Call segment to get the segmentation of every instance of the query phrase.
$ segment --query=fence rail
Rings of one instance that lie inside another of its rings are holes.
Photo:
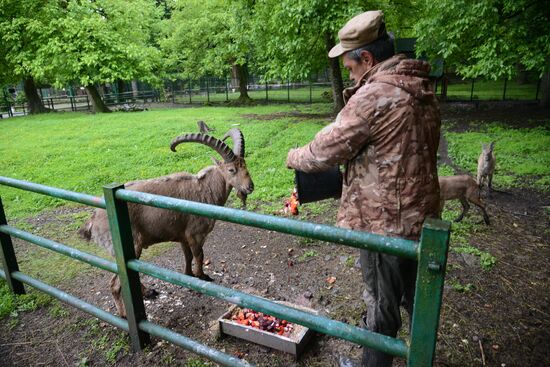
[[[108,185],[104,187],[105,199],[5,177],[0,177],[0,184],[107,209],[113,241],[116,263],[98,257],[12,227],[7,224],[2,203],[0,198],[0,238],[3,266],[0,276],[6,279],[11,290],[17,294],[24,294],[23,282],[128,332],[134,350],[139,350],[149,343],[149,335],[154,335],[226,366],[249,366],[250,364],[147,321],[144,308],[138,274],[144,274],[212,296],[240,306],[250,308],[309,327],[314,330],[407,359],[409,366],[429,366],[433,362],[447,255],[450,224],[437,220],[426,220],[419,242],[355,231],[228,208],[127,190],[121,185]],[[241,292],[176,272],[139,260],[135,256],[128,212],[127,202],[135,203],[218,219],[241,224],[382,252],[418,260],[418,272],[416,284],[416,295],[412,320],[410,342],[376,333],[338,321],[285,306],[266,299]],[[127,321],[122,319],[26,275],[19,271],[11,237],[16,237],[119,275],[127,314]]]

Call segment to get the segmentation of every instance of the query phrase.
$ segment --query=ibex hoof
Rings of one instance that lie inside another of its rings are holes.
[[[198,276],[199,279],[207,281],[213,281],[215,280],[206,274],[201,275],[203,276]]]

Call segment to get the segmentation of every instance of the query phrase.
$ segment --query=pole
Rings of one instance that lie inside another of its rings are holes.
[[[473,99],[474,84],[475,78],[472,79],[471,90],[470,101],[474,100]]]
[[[309,101],[311,105],[312,102],[312,79],[310,75],[309,82]]]
[[[228,102],[229,101],[228,96],[228,85],[227,74],[225,77],[225,88],[226,98],[226,102]]]
[[[504,85],[503,92],[502,100],[505,100],[506,91],[507,87],[507,77],[504,81]]]
[[[189,76],[188,83],[189,99],[189,103],[192,104],[192,98],[191,96],[192,92],[191,83],[191,79]]]
[[[288,80],[287,85],[287,99],[289,103],[290,101],[290,80]]]
[[[139,329],[139,322],[147,319],[141,291],[141,284],[139,278],[139,272],[129,269],[127,265],[129,261],[137,258],[134,248],[134,244],[130,222],[128,207],[127,202],[117,199],[115,195],[117,190],[124,189],[124,185],[112,184],[103,188],[110,229],[112,236],[112,240],[118,271],[118,275],[128,323],[130,338],[134,351],[141,351],[150,341],[149,334]]]
[[[208,104],[210,102],[209,91],[209,79],[210,78],[206,77],[206,86],[207,96],[207,100]]]

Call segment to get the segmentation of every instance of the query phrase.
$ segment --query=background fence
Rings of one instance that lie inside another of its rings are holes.
[[[155,89],[146,84],[138,83],[138,90],[119,92],[117,88],[100,88],[100,93],[106,105],[115,109],[128,104],[144,107],[150,103],[183,104],[187,105],[200,104],[222,104],[237,100],[240,96],[239,89],[234,80],[227,78],[204,77],[196,79],[191,78],[165,81],[163,88]],[[539,101],[541,79],[531,75],[520,80],[492,80],[470,79],[464,80],[452,74],[446,74],[433,80],[436,93],[442,101]],[[251,76],[247,88],[249,98],[266,103],[305,103],[332,102],[331,84],[326,75],[314,79],[299,81],[280,81],[264,82],[261,77]],[[69,88],[61,91],[50,88],[40,90],[40,95],[45,107],[55,111],[89,111],[93,108],[90,99],[82,89]],[[15,103],[13,98],[6,96],[0,102],[0,117],[9,117],[27,114],[27,109],[24,103]],[[348,86],[351,82],[345,81]]]

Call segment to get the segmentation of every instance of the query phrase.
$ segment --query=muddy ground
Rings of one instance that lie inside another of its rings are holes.
[[[472,225],[473,231],[466,237],[470,244],[496,257],[496,264],[489,270],[482,269],[477,256],[450,251],[437,348],[435,366],[550,366],[550,355],[547,343],[550,339],[549,274],[549,194],[528,189],[513,189],[503,193],[494,193],[487,198],[491,226]],[[357,261],[358,250],[351,248],[297,238],[273,232],[219,221],[205,244],[206,270],[218,284],[271,299],[288,301],[316,309],[323,315],[356,325],[363,309],[361,294],[363,289]],[[43,308],[30,312],[21,312],[16,321],[9,317],[0,320],[0,366],[202,366],[195,355],[155,338],[151,346],[139,353],[129,353],[123,332],[68,306]],[[315,335],[304,355],[297,361],[289,355],[230,337],[218,338],[211,325],[230,307],[228,303],[145,276],[144,283],[161,293],[157,299],[145,302],[149,319],[173,330],[261,366],[336,366],[338,355],[360,356],[360,348],[350,343],[322,335]],[[455,129],[467,129],[471,120],[502,121],[512,126],[539,125],[549,118],[548,111],[524,105],[476,107],[455,105],[444,106],[445,121],[454,121]],[[90,269],[72,280],[58,285],[61,289],[111,312],[115,312],[107,285],[110,274]],[[23,220],[40,233],[40,228],[72,228],[76,215],[66,215],[90,210],[83,208],[62,208],[40,216]],[[162,254],[151,259],[153,263],[178,271],[182,270],[182,254],[175,244]],[[333,224],[338,202],[326,203],[326,212],[321,215],[308,215],[306,207],[302,219]],[[465,220],[476,224],[481,218],[476,209]],[[15,239],[16,251],[28,251],[29,246]],[[55,238],[62,242],[64,236],[74,236],[61,229]],[[393,366],[405,366],[404,361],[397,358]],[[441,155],[443,161],[447,158],[443,141]],[[333,285],[326,281],[330,277],[337,278]],[[468,288],[459,290],[457,284]]]

